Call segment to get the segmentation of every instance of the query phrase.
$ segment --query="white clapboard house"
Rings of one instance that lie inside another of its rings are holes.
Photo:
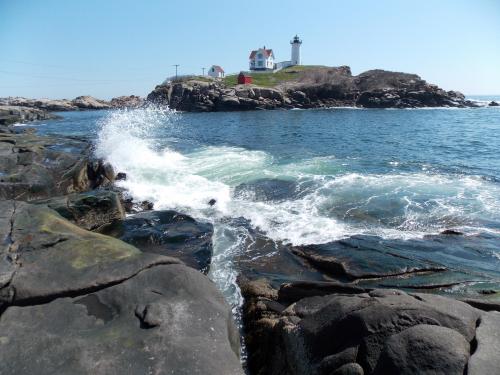
[[[249,58],[249,69],[254,71],[265,70],[273,70],[275,66],[274,58],[275,60],[274,54],[272,49],[268,49],[267,50],[265,46],[256,50],[251,51]]]

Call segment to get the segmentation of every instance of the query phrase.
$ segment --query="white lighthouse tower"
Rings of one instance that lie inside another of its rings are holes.
[[[297,35],[296,35],[290,43],[292,47],[291,48],[291,61],[292,65],[301,65],[300,50],[300,49],[302,42]]]

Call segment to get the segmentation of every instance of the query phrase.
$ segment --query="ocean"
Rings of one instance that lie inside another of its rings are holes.
[[[58,134],[84,137],[94,142],[96,155],[112,163],[117,171],[127,173],[127,180],[119,182],[135,199],[152,201],[156,209],[174,209],[214,224],[214,254],[210,275],[235,309],[242,303],[236,280],[239,270],[234,260],[246,250],[245,242],[250,230],[256,230],[277,243],[296,245],[322,244],[359,235],[369,235],[388,240],[411,241],[452,229],[472,238],[483,236],[481,241],[469,243],[462,251],[481,254],[469,264],[466,256],[453,258],[454,267],[473,268],[492,281],[500,281],[500,106],[465,109],[370,110],[349,108],[212,113],[182,113],[156,108],[109,111],[65,112],[60,119],[31,124],[42,134]],[[213,207],[207,203],[213,199],[217,200]],[[485,249],[484,237],[489,245]]]

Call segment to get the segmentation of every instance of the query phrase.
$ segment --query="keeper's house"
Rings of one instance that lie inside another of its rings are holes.
[[[266,49],[264,45],[264,47],[256,50],[251,51],[249,58],[249,69],[254,71],[273,70],[275,67],[275,60],[274,54],[272,49]]]

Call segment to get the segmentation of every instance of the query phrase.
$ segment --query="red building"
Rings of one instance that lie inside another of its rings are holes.
[[[252,82],[252,77],[250,76],[246,76],[243,72],[239,72],[241,73],[238,76],[238,84],[251,84]]]

